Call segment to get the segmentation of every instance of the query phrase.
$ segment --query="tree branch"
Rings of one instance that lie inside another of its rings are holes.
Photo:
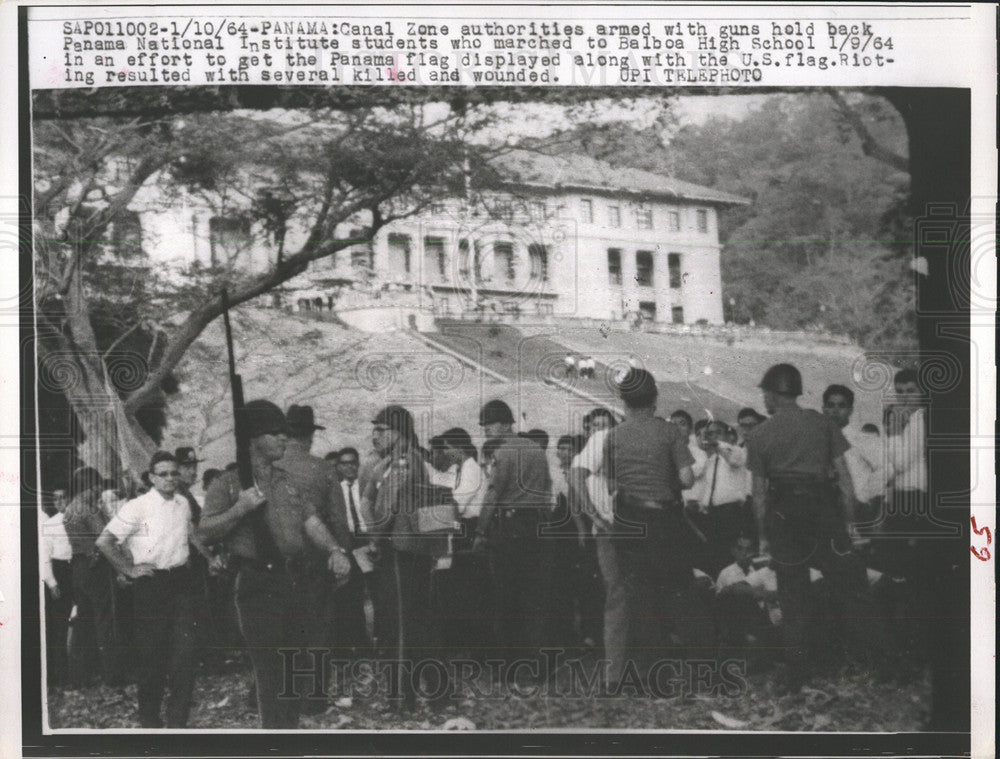
[[[868,156],[884,163],[899,171],[909,173],[909,159],[892,151],[877,141],[870,132],[857,112],[851,107],[837,90],[830,89],[826,92],[834,102],[840,114],[852,128],[861,142],[862,151]]]
[[[106,351],[102,354],[102,359],[106,359],[119,344],[126,338],[142,326],[142,322],[137,322],[126,330],[113,341]]]

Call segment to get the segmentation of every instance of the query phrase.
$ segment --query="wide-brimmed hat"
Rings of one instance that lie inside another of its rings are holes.
[[[307,434],[316,430],[326,430],[324,426],[315,424],[314,409],[310,406],[305,405],[301,406],[292,404],[289,408],[286,415],[287,421],[291,434],[296,435]]]

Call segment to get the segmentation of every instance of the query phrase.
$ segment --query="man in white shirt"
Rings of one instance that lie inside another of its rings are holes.
[[[855,491],[857,515],[871,513],[869,506],[875,499],[883,496],[885,484],[882,462],[883,456],[878,439],[863,433],[850,424],[854,405],[854,392],[845,386],[833,383],[823,393],[823,413],[835,421],[851,447],[845,452],[844,457]]]
[[[68,677],[68,642],[69,620],[73,605],[71,561],[72,549],[63,522],[67,502],[65,490],[56,490],[53,500],[57,514],[41,519],[39,549],[42,579],[45,591],[45,625],[47,681],[50,686],[64,683]]]
[[[881,537],[873,542],[880,569],[897,578],[905,578],[913,584],[919,584],[920,560],[916,548],[918,538],[954,534],[948,529],[954,526],[939,522],[929,510],[926,452],[926,423],[923,397],[918,385],[916,371],[907,369],[898,372],[894,378],[896,402],[886,409],[885,471],[888,491],[884,518],[880,526]],[[933,534],[933,525],[940,525],[940,535]]]
[[[692,517],[706,539],[700,562],[697,566],[714,578],[729,562],[731,549],[740,534],[747,532],[751,521],[745,510],[746,462],[745,451],[736,447],[732,441],[736,434],[722,421],[713,421],[705,429],[704,437],[707,456],[701,480],[701,487],[696,489],[697,511]]]
[[[361,492],[359,478],[360,454],[354,447],[345,447],[336,454],[336,471],[343,500],[348,536],[337,536],[339,541],[343,541],[350,552],[351,574],[348,582],[336,588],[333,594],[335,640],[342,645],[350,647],[352,655],[368,644],[369,640],[364,609],[366,593],[364,573],[353,551],[368,545],[369,541],[365,534],[367,527],[360,512]]]
[[[589,437],[584,447],[571,463],[568,478],[580,505],[580,510],[592,520],[598,563],[604,583],[604,614],[603,635],[604,657],[607,661],[606,681],[613,686],[621,680],[626,664],[628,636],[628,619],[626,606],[625,579],[618,559],[612,534],[614,527],[614,511],[613,498],[609,491],[604,448],[607,436],[615,421],[611,415],[591,416]]]
[[[198,587],[189,563],[190,545],[194,533],[189,502],[178,493],[179,466],[173,453],[161,451],[153,455],[148,472],[153,486],[147,493],[124,504],[110,521],[96,542],[96,546],[118,572],[134,581],[135,632],[137,645],[142,648],[136,657],[139,666],[138,713],[141,728],[163,727],[160,712],[164,689],[169,678],[170,693],[167,703],[167,728],[183,728],[187,724],[194,682],[196,658],[196,606]]]
[[[722,569],[716,581],[716,615],[719,625],[723,644],[737,647],[756,642],[762,643],[771,636],[768,606],[776,609],[777,581],[775,573],[769,568],[753,569],[754,544],[750,538],[741,536],[731,545],[733,563]]]
[[[693,420],[690,414],[681,408],[672,412],[669,421],[681,428],[688,440],[688,447],[694,459],[692,470],[695,480],[691,488],[682,490],[682,496],[685,503],[697,501],[702,485],[702,478],[704,474],[707,460],[707,455],[699,443],[699,433],[703,427],[695,428]]]

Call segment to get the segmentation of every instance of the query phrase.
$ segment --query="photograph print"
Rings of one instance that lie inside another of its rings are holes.
[[[430,88],[224,86],[32,91],[30,139],[32,268],[29,358],[37,425],[23,453],[41,485],[27,514],[25,573],[25,619],[41,622],[25,639],[25,708],[42,705],[38,726],[47,731],[638,731],[965,733],[969,730],[969,540],[969,452],[939,441],[969,437],[969,221],[970,91],[945,89]]]

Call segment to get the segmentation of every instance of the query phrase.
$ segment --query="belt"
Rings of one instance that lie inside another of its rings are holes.
[[[174,575],[179,574],[183,572],[189,571],[189,567],[186,564],[175,567],[167,569],[160,569],[154,570],[154,575],[159,575],[163,576],[168,575]]]
[[[817,487],[824,486],[832,486],[835,482],[827,477],[822,477],[818,475],[798,474],[790,474],[788,475],[779,475],[768,478],[768,483],[770,487],[779,486],[794,486],[798,487],[807,486]]]
[[[246,569],[252,569],[262,572],[268,572],[289,571],[289,560],[283,559],[266,561],[259,559],[240,556],[235,556],[231,558],[235,562],[237,570]]]
[[[622,497],[629,505],[648,510],[655,511],[666,511],[679,505],[673,500],[668,499],[664,500],[642,499],[623,494]]]
[[[508,507],[498,509],[497,513],[504,518],[525,517],[538,519],[540,512],[540,508],[532,506],[526,506],[524,507]]]

